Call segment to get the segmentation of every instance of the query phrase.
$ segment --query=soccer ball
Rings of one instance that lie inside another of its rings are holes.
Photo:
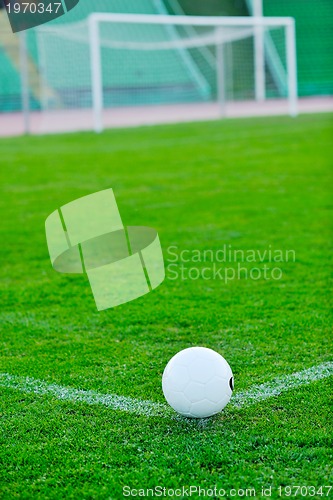
[[[226,360],[218,353],[208,348],[202,347],[191,347],[178,352],[168,363],[165,368],[162,379],[162,387],[165,398],[172,408],[184,416],[195,418],[202,418],[211,416],[221,411],[227,404],[231,397],[233,389],[233,375],[230,367]]]

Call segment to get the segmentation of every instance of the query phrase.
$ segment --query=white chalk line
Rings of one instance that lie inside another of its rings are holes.
[[[176,414],[169,406],[165,404],[142,400],[111,394],[105,394],[90,390],[82,390],[68,387],[64,387],[56,384],[49,384],[44,381],[32,378],[13,375],[6,373],[0,373],[0,387],[17,390],[24,393],[32,393],[38,395],[47,395],[61,400],[73,402],[80,402],[92,405],[101,405],[113,410],[117,410],[150,417],[155,416],[175,418]],[[266,383],[252,386],[249,390],[242,392],[237,392],[233,395],[228,407],[231,408],[238,408],[247,407],[283,393],[292,389],[311,384],[316,381],[324,379],[333,375],[333,361],[329,361],[313,367],[281,377],[277,377]]]
[[[316,366],[311,367],[307,369],[284,376],[274,378],[269,382],[253,386],[247,391],[236,393],[232,398],[231,402],[234,407],[239,408],[260,402],[272,397],[277,396],[284,392],[303,386],[308,385],[316,381],[329,377],[333,375],[333,361],[329,361]]]

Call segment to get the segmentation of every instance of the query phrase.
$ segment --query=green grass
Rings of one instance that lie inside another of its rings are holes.
[[[204,345],[223,353],[233,369],[237,391],[332,359],[331,345],[330,276],[332,241],[331,154],[332,115],[317,115],[292,118],[253,119],[110,131],[97,136],[89,133],[59,136],[6,139],[0,141],[1,188],[0,207],[1,372],[42,379],[50,383],[162,402],[161,377],[166,362],[179,350],[194,345]],[[189,486],[260,489],[272,485],[275,499],[278,485],[332,485],[332,379],[326,379],[242,410],[230,409],[203,426],[186,421],[133,415],[101,407],[59,401],[50,397],[19,393],[11,389],[1,389],[0,498],[67,499],[121,499],[124,484],[135,488]],[[282,280],[235,280],[227,284],[217,280],[171,280],[168,271],[165,282],[155,291],[128,304],[97,313],[86,277],[57,274],[50,265],[44,234],[44,220],[56,208],[73,199],[112,186],[125,224],[151,226],[158,230],[166,258],[169,244],[181,249],[217,249],[229,244],[238,249],[294,249],[297,262],[282,263]]]

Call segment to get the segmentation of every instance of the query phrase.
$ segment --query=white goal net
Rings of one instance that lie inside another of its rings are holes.
[[[297,89],[294,20],[289,18],[239,17],[212,17],[94,13],[85,20],[70,24],[57,24],[39,28],[37,32],[38,57],[41,86],[41,105],[44,112],[55,110],[91,110],[92,126],[97,132],[105,128],[105,112],[111,113],[116,108],[177,104],[215,103],[221,116],[225,115],[228,104],[235,101],[247,102],[281,98],[288,104],[289,113],[294,116],[297,112]],[[270,56],[269,60],[264,48],[269,36]]]

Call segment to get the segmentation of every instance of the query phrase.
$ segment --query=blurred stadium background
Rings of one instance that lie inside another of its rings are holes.
[[[298,90],[301,111],[328,111],[333,109],[331,97],[333,93],[333,4],[331,0],[302,0],[205,0],[88,0],[81,0],[78,6],[66,15],[42,27],[28,30],[20,35],[12,33],[4,9],[0,13],[0,135],[18,134],[28,130],[39,133],[93,128],[92,111],[92,91],[88,16],[94,12],[135,14],[221,16],[257,16],[261,5],[264,17],[295,17],[296,27]],[[122,126],[218,117],[221,111],[215,104],[219,99],[218,45],[214,45],[212,28],[189,26],[155,26],[120,23],[116,25],[104,23],[100,33],[104,121],[105,126]],[[255,27],[251,31],[237,27],[225,29],[221,56],[223,63],[223,100],[227,105],[224,110],[226,116],[287,113],[285,104],[288,91],[285,28],[281,26],[274,30],[266,29],[263,37],[264,69],[262,79],[263,90],[258,89],[255,70]],[[137,113],[136,106],[145,106],[145,112]],[[23,107],[30,110],[23,120]]]

